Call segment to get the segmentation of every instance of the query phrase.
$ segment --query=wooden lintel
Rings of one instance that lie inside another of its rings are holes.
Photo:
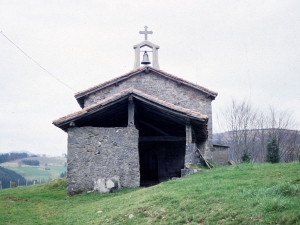
[[[173,142],[182,141],[186,141],[186,138],[185,137],[169,136],[146,136],[144,137],[139,137],[139,142],[151,142],[162,141]]]
[[[138,121],[149,127],[155,130],[164,135],[170,135],[168,133],[164,131],[159,128],[158,128],[155,126],[143,120]]]

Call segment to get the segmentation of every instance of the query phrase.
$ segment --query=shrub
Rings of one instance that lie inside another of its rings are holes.
[[[243,163],[249,163],[250,161],[250,157],[247,151],[244,151],[243,156],[242,154],[242,158],[241,158]]]
[[[279,163],[280,159],[279,154],[279,147],[276,139],[274,137],[267,145],[267,151],[266,162],[275,163]]]

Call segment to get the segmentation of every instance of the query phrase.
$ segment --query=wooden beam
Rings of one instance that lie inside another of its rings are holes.
[[[134,126],[134,107],[133,98],[131,94],[128,98],[128,126]]]
[[[186,141],[186,138],[185,137],[169,136],[145,136],[143,137],[139,137],[139,142],[149,142],[164,141],[171,142],[182,141]]]
[[[214,167],[214,166],[205,159],[201,152],[198,148],[196,148],[200,156],[200,157],[208,168],[210,169]]]
[[[169,134],[165,132],[159,128],[158,128],[155,126],[143,120],[139,120],[140,122],[149,127],[155,130],[164,135],[168,136]]]

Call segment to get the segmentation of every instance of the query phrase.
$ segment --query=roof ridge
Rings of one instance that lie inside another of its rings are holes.
[[[161,75],[166,76],[169,78],[176,80],[185,84],[189,86],[205,92],[215,97],[219,94],[218,93],[199,85],[192,82],[176,76],[172,74],[166,72],[162,70],[147,66],[144,66],[130,71],[122,75],[109,80],[79,92],[75,93],[75,98],[78,99],[88,94],[92,93],[101,89],[105,87],[113,84],[132,76],[138,72],[145,71],[143,70],[149,69],[153,71],[154,72],[160,73]]]
[[[193,85],[197,87],[205,90],[216,96],[218,95],[218,92],[213,91],[209,89],[195,83],[184,79],[180,77],[174,75],[163,70],[159,69],[155,69],[153,68],[154,70],[164,73],[166,75],[173,77],[173,78],[184,82],[188,84],[189,85]]]
[[[110,84],[114,83],[115,80],[117,82],[121,77],[125,77],[124,78],[128,75],[139,71],[142,71],[143,67],[142,67],[135,69],[128,72],[122,75],[111,79],[96,85],[79,92],[75,93],[75,98],[77,98],[77,96],[82,97],[78,95],[80,95],[85,92],[87,92],[91,90],[92,91],[93,89],[97,89],[99,87],[107,85],[105,84]]]

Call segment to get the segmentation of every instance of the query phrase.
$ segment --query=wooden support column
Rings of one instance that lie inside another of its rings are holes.
[[[134,126],[134,107],[133,98],[131,94],[128,99],[128,126]]]
[[[194,143],[192,143],[192,128],[189,119],[186,119],[186,143],[185,160],[185,167],[188,168],[191,164],[195,163],[195,159],[194,155],[196,144]]]
[[[191,127],[189,119],[187,119],[186,126],[186,145],[188,145],[192,143],[192,127]]]

